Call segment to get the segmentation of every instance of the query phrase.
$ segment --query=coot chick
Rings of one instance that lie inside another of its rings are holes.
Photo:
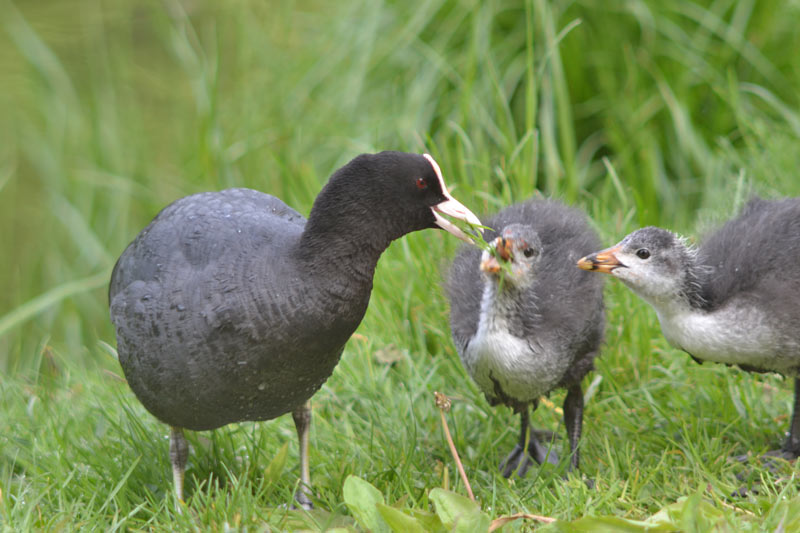
[[[687,245],[685,240],[664,229],[648,227],[633,232],[616,245],[581,259],[578,264],[581,268],[610,274],[620,280],[655,309],[664,335],[671,345],[688,353],[698,362],[708,360],[738,366],[747,371],[780,373],[795,380],[795,403],[789,434],[781,449],[769,453],[792,460],[800,455],[800,304],[800,197],[770,201],[756,198],[747,203],[739,216],[729,221],[703,241],[698,248]]]
[[[451,307],[450,319],[453,338],[463,364],[491,405],[505,404],[521,415],[520,441],[499,467],[507,478],[515,471],[522,477],[531,465],[531,457],[540,464],[547,460],[557,464],[557,456],[538,441],[534,432],[529,430],[529,405],[535,410],[540,397],[558,388],[567,388],[564,415],[571,453],[570,470],[579,466],[578,444],[582,429],[583,399],[581,380],[590,370],[604,334],[603,283],[574,268],[575,261],[600,242],[583,213],[552,200],[531,200],[507,208],[488,220],[487,225],[500,231],[486,231],[484,235],[493,249],[492,253],[464,246],[455,258],[446,285]]]
[[[182,429],[209,430],[234,422],[268,420],[291,411],[299,438],[301,488],[298,503],[309,508],[308,432],[311,414],[307,401],[331,375],[347,341],[366,313],[378,258],[393,240],[416,230],[441,227],[462,238],[466,236],[441,214],[478,224],[478,218],[448,194],[438,165],[429,155],[383,152],[358,156],[333,174],[315,201],[308,220],[273,196],[245,188],[190,195],[165,207],[125,250],[113,270],[109,292],[111,318],[116,328],[119,360],[130,387],[149,412],[171,427],[170,455],[176,494],[181,499],[188,448]]]

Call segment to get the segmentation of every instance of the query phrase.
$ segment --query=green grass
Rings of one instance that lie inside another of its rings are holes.
[[[189,435],[192,446],[187,479],[188,511],[178,515],[171,501],[166,429],[142,408],[119,376],[104,284],[117,255],[160,208],[183,194],[242,185],[270,192],[305,213],[330,172],[360,152],[387,149],[432,152],[457,198],[476,212],[491,211],[540,191],[585,208],[607,245],[643,224],[659,224],[697,237],[751,194],[800,195],[800,75],[796,1],[521,1],[433,0],[426,3],[350,1],[255,2],[79,0],[25,2],[0,1],[0,413],[0,522],[6,530],[150,529],[247,530],[301,527],[282,505],[290,502],[297,478],[297,443],[290,417]],[[394,243],[379,263],[370,310],[334,374],[313,400],[311,474],[320,512],[302,526],[315,530],[349,522],[341,488],[348,474],[369,480],[391,502],[427,509],[429,488],[445,486],[463,491],[441,431],[433,390],[455,398],[448,419],[476,495],[491,516],[522,511],[570,520],[591,514],[641,519],[698,490],[725,514],[732,531],[776,530],[787,510],[776,502],[798,498],[798,468],[786,465],[777,473],[727,462],[728,455],[763,452],[780,444],[791,406],[791,386],[776,375],[753,375],[711,364],[699,366],[665,343],[652,310],[617,283],[607,287],[608,334],[585,415],[582,473],[597,483],[592,491],[579,478],[548,467],[509,482],[497,474],[497,463],[516,440],[517,422],[507,409],[491,409],[462,369],[450,339],[440,275],[458,243],[443,232],[427,231]],[[558,432],[556,446],[563,450],[563,426],[556,410],[541,405],[533,423]],[[763,483],[759,494],[730,499],[741,474]],[[393,365],[380,362],[380,352],[399,358]],[[280,450],[289,443],[284,469]],[[550,398],[559,407],[564,392]]]

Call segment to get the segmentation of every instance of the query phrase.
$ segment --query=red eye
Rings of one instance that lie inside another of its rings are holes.
[[[428,185],[427,184],[426,180],[423,178],[418,178],[416,181],[416,185],[418,189],[422,190],[426,189]]]

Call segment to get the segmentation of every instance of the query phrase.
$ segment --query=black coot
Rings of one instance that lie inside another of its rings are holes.
[[[531,200],[509,207],[487,221],[487,225],[498,230],[484,232],[494,250],[492,254],[465,247],[456,256],[447,281],[447,290],[450,301],[452,334],[463,364],[491,404],[505,404],[521,415],[520,441],[500,466],[507,478],[516,470],[522,476],[530,466],[530,456],[540,464],[545,460],[556,463],[556,455],[538,442],[534,432],[529,430],[529,404],[535,409],[539,398],[558,388],[566,388],[568,392],[564,404],[564,415],[571,452],[571,469],[579,465],[578,443],[582,429],[583,396],[580,381],[593,367],[593,360],[602,341],[605,326],[602,283],[574,267],[575,261],[600,242],[582,212],[551,200]]]
[[[233,422],[267,420],[291,411],[299,435],[302,489],[297,500],[306,507],[310,505],[307,493],[310,481],[307,452],[310,409],[307,402],[331,374],[348,339],[363,318],[369,300],[376,263],[391,241],[413,231],[439,226],[463,238],[463,234],[440,213],[478,224],[478,218],[448,194],[437,164],[430,156],[393,152],[359,156],[333,174],[316,199],[308,221],[275,197],[245,188],[197,194],[177,200],[161,211],[124,251],[112,274],[109,292],[111,318],[116,328],[120,364],[135,395],[153,415],[171,427],[170,451],[176,494],[181,498],[188,447],[181,429],[210,430]]]
[[[795,404],[788,437],[781,449],[770,453],[792,459],[800,455],[800,317],[800,198],[769,201],[757,198],[750,201],[739,215],[708,236],[698,248],[691,247],[681,238],[666,230],[653,227],[642,228],[625,237],[618,245],[582,258],[577,265],[584,269],[607,273],[619,279],[655,309],[665,336],[671,345],[687,352],[697,361],[709,360],[738,366],[745,370],[758,372],[773,371],[795,379]]]

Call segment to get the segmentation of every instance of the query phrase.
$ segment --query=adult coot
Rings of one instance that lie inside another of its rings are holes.
[[[439,226],[462,238],[466,237],[441,213],[479,225],[477,217],[449,195],[437,163],[428,155],[384,152],[359,156],[334,173],[315,201],[308,220],[273,196],[244,188],[197,194],[177,200],[161,211],[124,251],[113,270],[109,292],[111,318],[116,328],[119,360],[130,387],[149,412],[171,427],[170,452],[176,494],[181,498],[188,447],[182,429],[209,430],[234,422],[268,420],[291,411],[299,437],[302,490],[297,494],[300,505],[309,506],[308,432],[311,414],[307,402],[331,374],[348,339],[359,324],[368,306],[376,262],[392,241],[408,233]]]
[[[736,365],[745,370],[758,372],[773,371],[795,379],[795,404],[788,437],[781,449],[769,453],[791,459],[800,455],[800,290],[800,198],[769,201],[756,198],[747,203],[741,214],[708,236],[697,249],[687,245],[683,239],[664,229],[648,227],[633,232],[613,247],[587,256],[577,263],[581,268],[610,274],[624,283],[655,309],[664,335],[671,345],[687,352],[698,362],[706,360]]]
[[[508,478],[515,470],[523,476],[531,464],[529,460],[557,462],[557,457],[538,441],[534,432],[529,430],[529,405],[535,410],[539,398],[557,388],[567,388],[564,415],[571,452],[571,469],[579,465],[578,444],[582,428],[583,396],[580,381],[593,367],[593,360],[603,339],[604,319],[602,283],[574,267],[575,261],[600,242],[582,212],[551,200],[531,200],[507,208],[489,220],[487,226],[500,229],[484,233],[493,249],[492,253],[465,247],[455,257],[446,285],[451,307],[450,319],[453,338],[464,366],[492,405],[505,404],[521,415],[521,428],[519,442],[501,465],[502,474]]]

